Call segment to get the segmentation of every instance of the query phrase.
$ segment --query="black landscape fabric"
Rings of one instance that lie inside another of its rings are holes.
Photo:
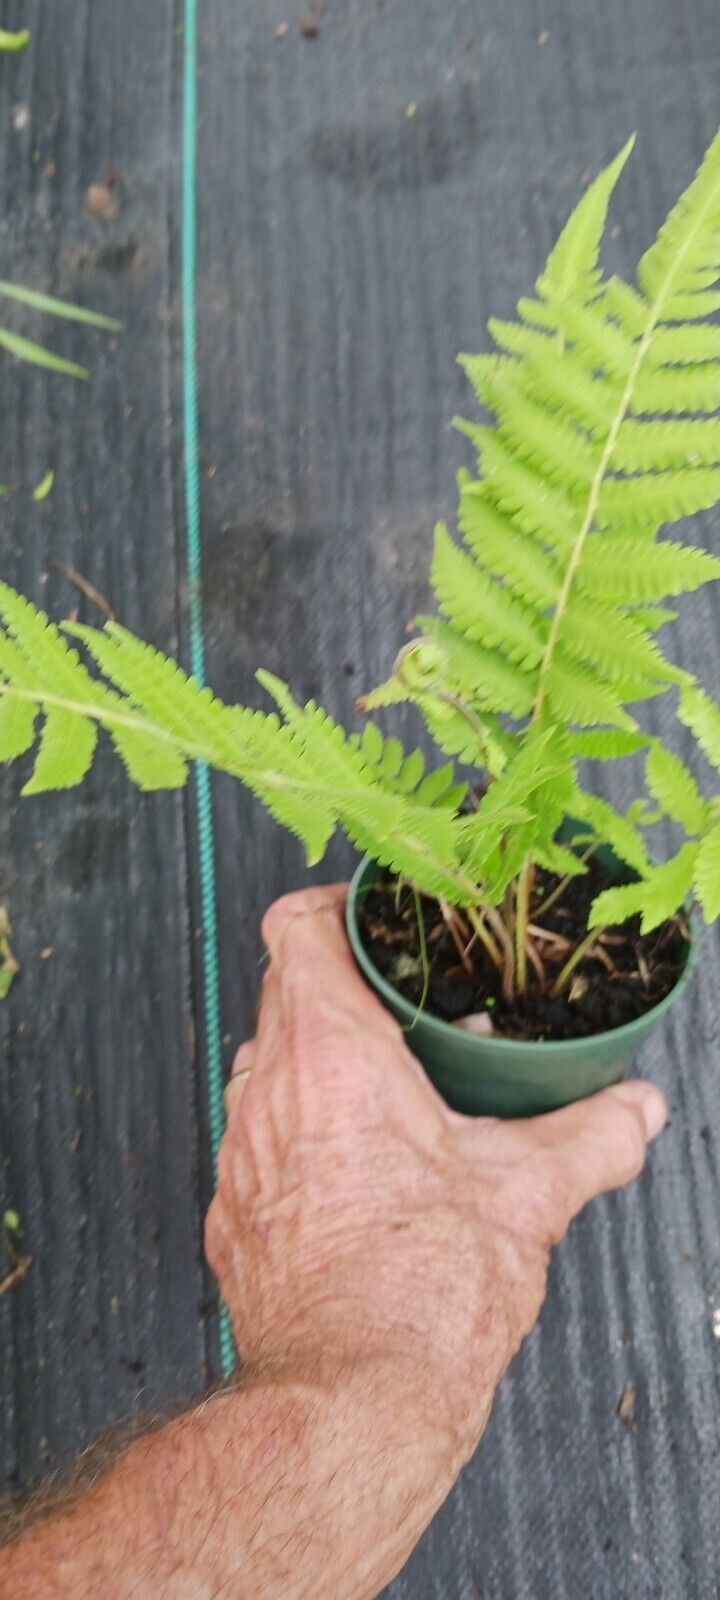
[[[706,0],[325,0],[314,35],[302,32],[303,0],[200,0],[198,290],[204,611],[209,681],[226,697],[262,702],[253,671],[262,663],[348,721],[356,695],[386,673],[411,615],[425,604],[432,522],[453,514],[455,469],[467,456],[448,419],[471,404],[454,354],[486,347],[485,318],[506,315],[531,285],[572,202],[634,128],[639,142],[614,201],[607,260],[629,273],[720,121],[720,13]],[[8,905],[23,971],[0,1011],[0,1207],[18,1210],[32,1266],[24,1282],[0,1299],[0,1444],[4,1484],[18,1488],[118,1419],[199,1393],[217,1370],[216,1305],[202,1263],[202,1217],[210,1189],[199,955],[202,945],[192,796],[138,796],[107,752],[78,791],[21,802],[18,770],[1,775],[0,901]],[[118,338],[8,313],[8,321],[91,367],[85,386],[2,362],[2,575],[58,617],[100,615],[53,562],[69,564],[102,591],[123,623],[187,661],[187,597],[182,462],[180,263],[181,6],[176,2],[11,0],[2,25],[31,28],[29,51],[0,58],[0,275],[71,297],[123,319]],[[667,1089],[673,1120],[639,1185],[590,1209],[556,1255],[544,1315],[502,1387],[482,1446],[389,1595],[395,1600],[712,1600],[720,1593],[720,1350],[712,1319],[720,1304],[718,936],[705,940],[705,972],[641,1065]],[[230,780],[215,783],[224,1054],[252,1031],[259,976],[259,914],[275,895],[308,881],[299,849]],[[707,591],[682,605],[677,657],[718,689],[718,604]],[[346,875],[351,855],[335,844],[315,880]],[[720,549],[718,512],[697,519],[697,540]],[[35,505],[30,492],[50,466],[56,477],[49,499]],[[652,729],[664,728],[670,709],[649,708]]]

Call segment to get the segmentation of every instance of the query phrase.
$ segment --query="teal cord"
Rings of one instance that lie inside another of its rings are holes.
[[[196,312],[196,251],[197,235],[196,194],[197,114],[197,0],[185,0],[184,31],[182,193],[183,415],[191,673],[200,685],[205,684],[205,654],[200,583],[201,573],[201,549]],[[224,1125],[218,939],[212,799],[209,770],[203,762],[195,765],[201,906],[202,910],[205,1041],[208,1069],[208,1097],[213,1176],[217,1178],[217,1158]],[[229,1377],[235,1366],[234,1346],[227,1307],[220,1306],[219,1342],[222,1374]]]

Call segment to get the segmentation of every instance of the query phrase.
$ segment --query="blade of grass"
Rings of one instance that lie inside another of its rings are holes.
[[[44,475],[34,490],[32,496],[34,502],[39,503],[47,499],[53,489],[55,475],[52,467]]]
[[[122,325],[118,320],[14,283],[0,279],[0,295],[41,312],[110,331],[120,332]]]
[[[30,38],[29,30],[25,29],[18,31],[10,31],[0,28],[0,51],[12,51],[16,52],[24,49],[28,45]]]
[[[33,341],[11,332],[4,328],[0,328],[0,346],[18,359],[55,372],[85,380],[89,374],[85,368],[58,356]]]

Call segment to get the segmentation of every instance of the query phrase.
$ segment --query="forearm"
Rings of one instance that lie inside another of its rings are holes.
[[[224,1392],[193,1412],[133,1444],[93,1489],[71,1506],[46,1516],[0,1554],[0,1600],[97,1600],[218,1600],[219,1595],[232,1600],[370,1600],[397,1572],[453,1482],[468,1447],[445,1426],[441,1402],[429,1402],[421,1373],[399,1369],[397,1362],[373,1360],[341,1370],[268,1374],[245,1388]]]

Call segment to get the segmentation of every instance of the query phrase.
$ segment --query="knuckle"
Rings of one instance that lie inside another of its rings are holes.
[[[299,910],[299,904],[302,900],[302,891],[295,893],[291,893],[281,896],[271,904],[264,914],[261,925],[262,940],[269,949],[276,942],[289,920]]]

